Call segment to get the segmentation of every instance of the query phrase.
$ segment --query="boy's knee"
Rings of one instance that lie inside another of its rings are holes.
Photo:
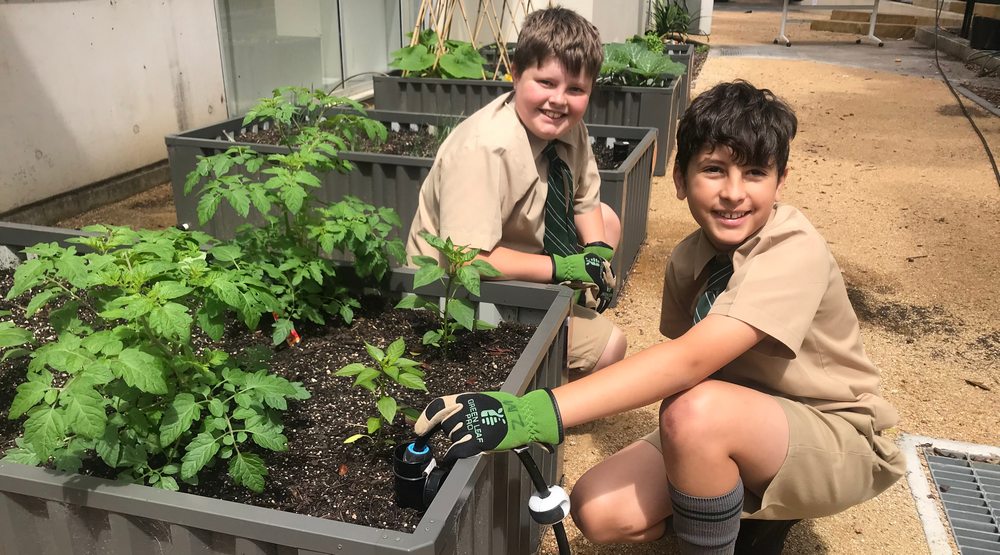
[[[602,215],[606,241],[616,249],[619,249],[622,233],[622,227],[620,218],[610,206],[601,202]]]
[[[589,483],[585,474],[574,486],[571,496],[571,515],[574,524],[589,541],[598,544],[620,543],[624,541],[634,541],[634,537],[645,531],[637,528],[635,524],[624,518],[619,508],[612,502],[602,501],[602,497],[590,491]]]
[[[713,431],[717,428],[725,398],[725,384],[716,380],[706,380],[693,387],[663,401],[660,407],[660,422],[661,438],[664,442],[682,445],[689,441],[702,442],[713,437]]]

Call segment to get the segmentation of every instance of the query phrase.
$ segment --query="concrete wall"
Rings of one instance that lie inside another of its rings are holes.
[[[601,36],[602,42],[623,42],[628,38],[636,34],[642,34],[644,28],[646,0],[621,0],[617,1],[597,0],[560,0],[557,4],[577,12],[597,26]],[[539,2],[537,7],[545,7],[544,3]]]
[[[207,0],[75,0],[53,1],[8,0],[0,6],[0,213],[155,163],[166,158],[164,135],[227,118],[214,3]]]

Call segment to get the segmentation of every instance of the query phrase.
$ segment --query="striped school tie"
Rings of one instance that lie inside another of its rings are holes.
[[[578,239],[569,198],[570,185],[572,184],[572,174],[568,166],[558,155],[553,141],[546,146],[543,152],[549,160],[548,179],[548,188],[545,205],[545,225],[543,241],[546,253],[564,256],[579,253]]]
[[[694,311],[693,322],[696,324],[706,316],[710,310],[712,305],[720,294],[725,290],[728,282],[734,271],[732,261],[728,255],[720,254],[715,257],[709,262],[708,267],[709,277],[704,291],[699,298]]]

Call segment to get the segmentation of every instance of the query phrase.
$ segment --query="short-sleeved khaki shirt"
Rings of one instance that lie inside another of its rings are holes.
[[[709,312],[738,319],[766,333],[767,337],[752,349],[721,369],[716,377],[800,402],[822,411],[838,413],[866,435],[890,427],[898,421],[897,411],[880,396],[880,372],[866,356],[861,340],[858,320],[848,298],[841,272],[826,242],[801,212],[791,206],[778,204],[763,228],[732,253],[734,272],[725,291],[717,299]],[[662,304],[660,330],[668,338],[677,338],[691,328],[694,306],[708,279],[702,272],[710,259],[718,253],[699,229],[686,238],[674,249],[666,272]]]
[[[417,235],[423,230],[443,238],[450,237],[454,243],[488,251],[501,246],[528,253],[541,253],[543,249],[545,199],[547,195],[548,162],[542,152],[547,143],[529,133],[516,114],[511,92],[496,99],[456,126],[441,146],[429,174],[422,185],[416,214],[409,232],[406,249],[408,256],[423,255],[441,259],[440,254]],[[600,178],[585,126],[582,122],[558,139],[557,152],[570,168],[573,176],[574,214],[588,213],[599,206]]]

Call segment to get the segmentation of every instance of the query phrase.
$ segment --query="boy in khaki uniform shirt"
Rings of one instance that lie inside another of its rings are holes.
[[[572,492],[572,514],[577,527],[594,542],[643,542],[663,536],[669,516],[683,553],[733,553],[742,517],[750,528],[765,530],[768,522],[827,516],[872,498],[895,482],[904,472],[904,460],[896,446],[879,432],[897,423],[897,412],[880,395],[880,374],[864,353],[857,318],[850,304],[839,269],[825,241],[800,211],[777,202],[786,179],[789,145],[798,125],[793,111],[769,91],[738,81],[717,85],[694,100],[679,123],[677,159],[673,175],[678,198],[686,201],[699,229],[676,246],[666,271],[660,327],[669,340],[618,362],[599,372],[553,390],[536,390],[519,397],[502,393],[469,393],[437,398],[426,407],[414,429],[423,436],[442,426],[452,443],[445,458],[467,457],[482,452],[509,449],[532,442],[559,443],[564,428],[661,401],[659,429],[598,464],[577,481]],[[501,422],[479,418],[485,408],[512,416]],[[788,525],[776,525],[778,540],[768,547],[780,549]],[[484,437],[474,441],[467,427],[478,428]],[[766,549],[758,542],[747,550],[758,554]]]
[[[603,278],[620,237],[620,221],[611,209],[599,202],[600,178],[586,128],[582,120],[604,53],[595,27],[570,10],[555,8],[533,12],[525,20],[512,61],[514,92],[499,97],[457,125],[442,144],[420,192],[417,211],[409,232],[406,248],[408,256],[427,255],[443,263],[443,256],[419,235],[424,231],[483,252],[478,256],[495,266],[505,278],[545,283],[570,281],[590,283],[609,299],[614,283]],[[625,336],[617,326],[594,310],[574,305],[569,323],[568,362],[573,378],[621,359],[626,349]],[[575,231],[570,252],[552,253],[546,247],[546,207],[550,161],[547,149],[550,144],[571,175],[563,218],[572,219]],[[587,269],[595,266],[601,270],[594,275]]]

